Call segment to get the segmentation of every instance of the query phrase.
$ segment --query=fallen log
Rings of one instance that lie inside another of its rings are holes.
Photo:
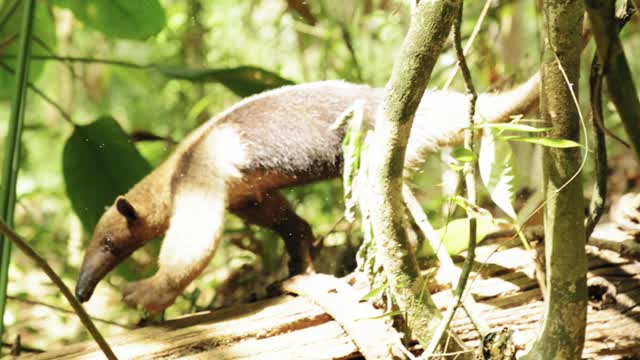
[[[236,305],[225,309],[195,314],[167,321],[163,324],[130,331],[108,339],[116,354],[123,359],[169,359],[176,358],[199,359],[347,359],[361,357],[357,343],[348,334],[340,322],[335,320],[313,301],[303,296],[284,295],[248,304]],[[640,350],[640,264],[610,251],[589,247],[589,286],[590,302],[584,359],[610,359],[635,358]],[[543,302],[534,274],[533,253],[517,247],[496,252],[497,244],[478,247],[476,262],[469,285],[482,315],[494,331],[505,327],[515,331],[514,340],[520,351],[534,338],[542,316]],[[104,358],[93,342],[87,342],[68,346],[44,353],[23,357],[27,359],[85,359]],[[452,324],[455,333],[470,346],[477,346],[481,343],[478,333],[463,311],[459,311]],[[445,306],[451,293],[444,289],[433,296],[439,306]],[[344,299],[356,303],[344,306],[359,306],[352,295]],[[360,318],[358,314],[353,327]]]

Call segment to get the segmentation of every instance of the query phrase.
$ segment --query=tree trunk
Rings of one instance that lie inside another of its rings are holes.
[[[378,258],[382,264],[395,301],[405,317],[406,323],[420,342],[426,347],[441,317],[426,288],[426,284],[420,276],[415,258],[407,240],[407,235],[403,226],[404,209],[401,191],[404,159],[406,147],[415,112],[425,91],[431,72],[450,31],[453,20],[461,3],[459,0],[437,0],[433,1],[421,1],[414,6],[411,24],[385,90],[385,98],[377,118],[374,136],[374,142],[370,152],[371,185],[372,189],[371,214]]]
[[[579,148],[544,148],[544,186],[547,202],[544,215],[545,229],[545,248],[547,292],[542,330],[526,358],[533,359],[580,359],[584,343],[587,299],[586,282],[586,264],[582,183],[580,175],[581,153]],[[581,31],[583,19],[584,5],[582,0],[558,1],[545,0],[544,5],[544,52],[542,70],[541,109],[544,122],[552,128],[550,137],[577,140],[580,134],[580,121],[578,109],[572,91],[577,94],[581,46]]]

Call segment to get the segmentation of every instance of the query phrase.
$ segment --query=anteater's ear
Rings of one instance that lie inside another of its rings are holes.
[[[133,205],[123,196],[119,196],[116,200],[116,207],[119,213],[123,215],[128,220],[133,221],[138,219],[138,215]]]

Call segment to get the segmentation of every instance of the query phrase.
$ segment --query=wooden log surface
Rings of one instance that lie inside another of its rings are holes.
[[[199,313],[168,321],[163,324],[130,331],[107,340],[121,359],[344,359],[360,357],[358,347],[337,322],[309,299],[288,295],[210,312]],[[640,358],[640,263],[625,259],[612,252],[589,247],[589,269],[590,301],[584,359],[621,359]],[[494,331],[506,327],[515,330],[514,339],[517,345],[522,348],[533,339],[539,326],[543,309],[542,297],[534,276],[533,254],[518,247],[495,252],[495,244],[478,248],[475,270],[469,282],[471,293],[478,302],[478,309]],[[67,346],[45,353],[23,357],[30,359],[103,359],[102,355],[91,341]],[[459,311],[451,326],[468,345],[475,346],[479,345],[479,336],[463,311]],[[435,302],[442,307],[448,302],[450,291],[442,290],[434,295]]]

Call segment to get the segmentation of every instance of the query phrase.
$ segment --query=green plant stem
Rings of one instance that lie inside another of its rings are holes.
[[[2,194],[0,194],[0,219],[6,219],[11,225],[13,222],[13,215],[15,207],[15,195],[17,178],[19,169],[20,149],[20,140],[23,127],[30,53],[35,9],[35,0],[25,0],[21,27],[19,47],[18,65],[15,78],[14,99],[11,109],[9,127],[5,141],[5,150],[2,173]],[[4,332],[4,325],[3,321],[6,304],[6,295],[11,248],[11,243],[2,236],[0,237],[0,338]]]
[[[373,142],[368,157],[370,164],[371,205],[370,212],[377,251],[376,258],[382,265],[394,300],[402,312],[405,322],[415,337],[425,347],[433,335],[441,316],[425,286],[425,280],[420,275],[416,260],[408,240],[404,225],[404,207],[402,199],[403,168],[406,148],[415,113],[424,93],[433,68],[451,28],[460,0],[433,0],[418,2],[413,10],[411,24],[392,70],[391,76],[385,90],[384,100],[376,120]]]
[[[0,220],[0,233],[7,237],[12,242],[26,255],[40,267],[54,284],[59,288],[63,295],[68,301],[83,324],[105,355],[110,360],[117,360],[117,358],[108,344],[94,325],[90,317],[66,285],[62,280],[49,265],[44,258],[37,253],[18,235],[7,225],[4,221]]]
[[[417,199],[408,185],[403,184],[403,198],[412,218],[424,235],[429,246],[436,255],[440,263],[440,267],[448,274],[450,274],[452,279],[456,277],[459,279],[461,272],[456,266],[443,245],[439,236],[431,224]],[[464,310],[482,338],[489,333],[490,329],[485,319],[480,315],[474,312],[478,305],[472,297],[462,297],[461,301]],[[457,280],[452,280],[452,287],[456,288],[458,284]]]
[[[477,231],[477,222],[474,212],[469,209],[466,214],[469,220],[469,240],[466,258],[455,289],[453,296],[449,302],[448,307],[434,335],[424,353],[424,357],[430,357],[434,354],[442,338],[446,332],[462,300],[473,263],[475,259],[475,254]],[[474,123],[475,109],[477,98],[477,94],[474,87],[469,69],[462,49],[460,32],[463,10],[463,0],[462,0],[455,18],[453,27],[454,43],[459,66],[464,79],[466,91],[469,98],[469,120],[470,126],[465,130],[464,139],[465,148],[475,154],[474,134]],[[467,200],[471,208],[477,207],[477,200],[475,176],[476,161],[465,163],[464,170],[464,177],[467,196]]]

